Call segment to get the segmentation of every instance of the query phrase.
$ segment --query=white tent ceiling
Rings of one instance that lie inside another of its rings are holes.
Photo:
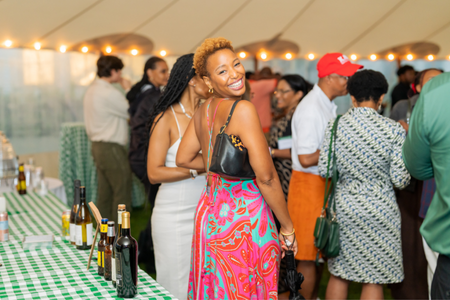
[[[171,55],[178,55],[193,51],[207,37],[223,36],[230,39],[235,47],[264,40],[268,40],[281,33],[281,39],[295,42],[300,48],[300,58],[311,52],[321,56],[325,53],[338,51],[348,54],[354,53],[362,57],[404,44],[424,41],[436,44],[441,48],[436,57],[443,58],[450,56],[450,0],[226,0],[24,0],[0,0],[0,43],[7,39],[12,40],[14,47],[32,48],[36,41],[42,42],[42,48],[58,49],[62,45],[71,46],[87,40],[109,35],[127,33],[145,36],[152,41],[154,54],[164,49]]]

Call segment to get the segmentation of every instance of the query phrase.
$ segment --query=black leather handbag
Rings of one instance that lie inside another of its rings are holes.
[[[248,152],[238,137],[233,135],[228,136],[225,132],[236,106],[240,100],[236,100],[232,106],[230,113],[224,126],[222,126],[220,131],[216,138],[211,161],[210,171],[225,177],[239,178],[246,179],[254,178],[255,174],[250,164],[249,159]]]

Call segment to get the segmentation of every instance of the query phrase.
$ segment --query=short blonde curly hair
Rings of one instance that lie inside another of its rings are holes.
[[[222,37],[216,38],[210,38],[206,39],[196,51],[194,57],[194,67],[196,71],[201,77],[209,75],[206,68],[207,61],[208,57],[216,52],[216,51],[224,49],[229,49],[234,52],[234,49],[232,45],[231,41],[228,40]]]

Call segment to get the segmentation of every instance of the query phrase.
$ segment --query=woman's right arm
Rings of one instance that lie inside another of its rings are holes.
[[[170,119],[168,115],[164,114],[155,127],[156,120],[160,119],[161,113],[155,119],[153,126],[154,128],[150,138],[147,159],[147,173],[149,180],[152,184],[174,182],[186,179],[191,178],[190,170],[188,169],[176,167],[166,167],[165,162],[167,153],[170,147]]]
[[[395,136],[393,140],[393,148],[390,156],[391,160],[390,165],[390,179],[394,186],[400,189],[405,188],[410,182],[411,177],[406,167],[402,157],[402,149],[405,139],[405,130],[401,126],[401,125],[397,123],[394,130],[395,130],[394,134]]]
[[[290,233],[294,230],[293,224],[288,211],[286,202],[279,179],[269,152],[267,142],[262,130],[257,112],[253,104],[246,101],[241,101],[237,106],[232,121],[234,124],[230,132],[235,132],[241,139],[248,151],[250,163],[255,173],[257,183],[265,200],[275,214],[281,225],[281,232]],[[293,236],[286,237],[292,242]],[[297,250],[295,245],[295,252]]]

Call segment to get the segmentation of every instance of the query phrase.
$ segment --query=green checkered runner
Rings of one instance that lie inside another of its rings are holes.
[[[97,275],[97,264],[93,260],[90,270],[86,270],[89,252],[78,250],[61,236],[61,215],[64,210],[68,209],[57,197],[50,193],[46,196],[41,196],[33,191],[24,196],[20,196],[17,192],[3,193],[7,201],[7,209],[9,217],[9,226],[10,238],[8,242],[0,242],[0,261],[3,265],[0,269],[0,299],[121,299],[116,296],[116,291],[110,281],[105,281],[101,276]],[[173,296],[143,271],[139,269],[138,274],[139,283],[137,299],[173,299]],[[22,240],[25,235],[48,235],[54,235],[53,249],[40,250],[22,250]]]
[[[68,204],[72,206],[74,187],[73,183],[75,179],[80,179],[82,185],[86,186],[86,198],[87,202],[93,201],[95,204],[97,197],[97,177],[95,165],[91,153],[91,143],[87,136],[84,123],[64,123],[61,128],[60,141],[59,174],[59,178],[63,183],[65,188]],[[132,207],[138,207],[143,205],[146,200],[144,186],[135,175],[133,175],[132,188]]]

